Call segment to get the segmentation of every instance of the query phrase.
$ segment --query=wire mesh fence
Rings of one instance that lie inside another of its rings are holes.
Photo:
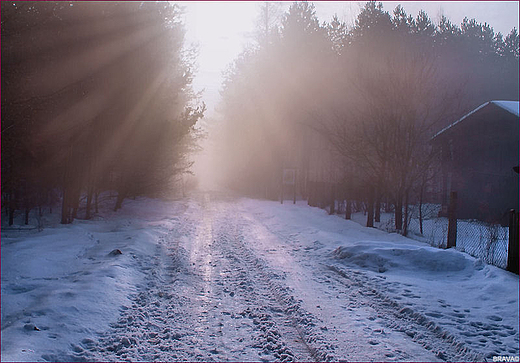
[[[496,224],[488,223],[476,220],[457,220],[457,232],[456,249],[477,258],[481,259],[486,263],[505,269],[507,265],[509,234],[509,228]],[[446,217],[438,217],[441,206],[437,204],[423,204],[420,211],[418,206],[409,206],[410,218],[408,222],[408,237],[416,239],[427,243],[434,247],[441,248],[447,248],[449,219]],[[381,222],[373,224],[376,228],[390,232],[395,232],[394,213],[381,213]],[[363,224],[366,217],[360,215],[356,217],[359,223]]]
[[[509,227],[498,224],[475,220],[459,220],[457,222],[457,235],[455,248],[487,263],[501,268],[506,269],[508,264],[509,234]],[[441,209],[441,204],[424,204],[420,207],[416,205],[408,205],[409,218],[407,228],[407,236],[438,248],[447,248],[448,240],[449,217],[439,217]],[[396,232],[395,225],[394,213],[381,213],[380,222],[374,222],[374,227],[389,232]],[[366,225],[367,216],[365,211],[352,213],[352,219],[362,225]],[[336,211],[343,213],[344,206],[338,204]]]
[[[457,220],[457,230],[456,249],[481,259],[485,262],[505,269],[507,264],[509,233],[509,228],[496,224],[489,223],[476,220]],[[426,239],[430,245],[441,248],[446,248],[447,244],[449,222],[448,218],[437,216],[440,209],[440,205],[425,205],[422,214],[422,224],[419,217],[417,211],[413,211],[408,228],[410,235]]]
[[[507,266],[508,244],[509,238],[509,228],[498,224],[494,224],[473,220],[468,221],[464,220],[457,220],[457,241],[456,248],[461,251],[465,252],[475,257],[480,258],[485,262],[505,269]]]
[[[447,243],[448,227],[448,218],[442,217],[438,217],[441,206],[436,204],[425,204],[420,207],[416,205],[409,207],[410,218],[408,224],[408,235],[415,238],[424,239],[432,246],[441,248],[445,248]]]

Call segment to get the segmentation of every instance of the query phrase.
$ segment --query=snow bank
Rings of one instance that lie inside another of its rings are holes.
[[[351,263],[357,266],[377,272],[385,272],[390,270],[396,273],[403,274],[408,273],[412,271],[417,274],[428,276],[432,273],[440,273],[462,271],[471,268],[474,262],[462,254],[454,250],[434,250],[430,248],[420,248],[416,246],[404,246],[398,245],[390,246],[384,243],[366,241],[363,243],[357,243],[351,246],[341,246],[334,250],[334,257],[347,263]]]
[[[165,228],[147,228],[148,224],[158,224],[161,216],[169,216],[177,214],[182,205],[156,201],[139,200],[125,202],[125,208],[117,213],[104,211],[102,220],[92,221],[77,220],[71,225],[56,225],[41,232],[3,229],[1,243],[1,291],[2,361],[87,360],[86,352],[77,343],[97,340],[99,334],[105,331],[119,314],[120,307],[128,303],[128,295],[137,290],[144,276],[139,264],[152,259],[157,247],[157,238],[175,222],[166,217],[160,224]],[[74,351],[73,355],[66,357],[57,354],[64,351]],[[123,254],[109,254],[118,248]]]

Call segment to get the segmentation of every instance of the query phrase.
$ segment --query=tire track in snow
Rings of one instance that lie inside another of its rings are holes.
[[[414,342],[440,360],[481,361],[485,360],[485,355],[478,351],[474,350],[463,341],[409,306],[402,305],[384,293],[385,286],[357,269],[348,269],[343,265],[331,265],[330,256],[319,254],[309,254],[308,252],[316,248],[314,246],[302,248],[292,234],[287,235],[285,231],[272,231],[258,219],[249,217],[245,217],[250,221],[259,225],[268,233],[260,233],[273,236],[275,250],[285,249],[293,257],[292,261],[305,267],[305,271],[312,271],[309,277],[324,288],[323,292],[331,296],[342,297],[342,306],[348,314],[354,314],[353,321],[354,325],[360,323],[367,328],[376,328],[371,331],[381,334],[369,334],[375,337],[368,344],[380,345],[380,339],[387,334],[380,327],[388,328]],[[387,359],[407,359],[421,359],[414,355],[414,350],[407,351],[397,347],[393,347],[387,343],[387,347],[390,351],[386,355]],[[368,311],[370,316],[362,316]],[[324,322],[330,324],[333,322],[329,320]],[[317,261],[311,260],[318,257]]]
[[[226,314],[239,315],[251,321],[253,325],[251,332],[253,339],[250,346],[259,352],[253,360],[260,359],[264,361],[302,361],[319,360],[318,355],[308,345],[299,331],[295,329],[293,321],[286,311],[287,307],[278,299],[273,288],[265,277],[265,272],[244,245],[240,243],[237,234],[236,216],[229,216],[226,210],[219,208],[222,204],[210,203],[206,197],[202,204],[207,220],[211,220],[211,226],[206,228],[204,240],[211,240],[210,245],[213,256],[209,262],[214,261],[213,268],[213,276],[223,275],[225,279],[216,278],[211,285],[222,291],[232,297],[232,301],[227,300],[230,310],[235,310]],[[202,254],[203,258],[207,258],[208,254]]]
[[[219,218],[219,211],[215,211],[212,204],[202,201],[202,206],[192,205],[193,210],[179,222],[179,228],[186,228],[183,232],[172,230],[170,234],[160,239],[153,256],[132,256],[137,270],[145,274],[143,282],[130,297],[130,303],[121,308],[121,314],[110,330],[102,333],[97,341],[87,337],[72,349],[84,351],[78,360],[123,361],[299,361],[325,360],[301,338],[301,333],[294,328],[294,320],[288,316],[288,309],[274,294],[274,287],[266,282],[266,273],[254,258],[237,245],[234,234],[229,231],[230,221]]]
[[[255,243],[255,241],[245,241],[243,228],[247,228],[247,224],[238,224],[239,216],[230,214],[230,212],[221,207],[219,214],[224,219],[219,222],[220,229],[217,240],[226,241],[224,245],[228,254],[234,254],[241,265],[245,265],[250,274],[252,273],[257,276],[255,288],[265,290],[275,305],[272,309],[278,310],[285,319],[285,324],[278,324],[281,336],[286,338],[285,342],[296,354],[295,358],[299,361],[306,360],[305,354],[314,361],[328,361],[339,360],[334,354],[335,345],[329,342],[317,331],[318,319],[303,308],[290,292],[289,288],[283,284],[283,277],[270,270],[268,264],[253,252],[245,243]],[[282,358],[293,360],[293,357],[274,356],[278,359]]]

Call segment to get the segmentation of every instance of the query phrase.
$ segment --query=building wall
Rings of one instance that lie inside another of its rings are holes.
[[[448,130],[434,142],[440,143],[443,151],[443,164],[444,196],[449,194],[449,190],[458,192],[458,201],[457,216],[461,219],[476,219],[491,222],[507,223],[507,214],[510,209],[518,209],[518,175],[512,168],[518,165],[518,157],[519,144],[518,140],[519,126],[518,117],[491,104],[479,112],[463,120],[458,126]]]

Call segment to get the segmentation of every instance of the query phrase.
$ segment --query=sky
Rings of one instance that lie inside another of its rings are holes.
[[[213,1],[178,2],[185,8],[186,37],[189,44],[194,44],[199,48],[198,71],[194,81],[194,87],[196,91],[204,90],[202,97],[208,107],[207,115],[212,115],[219,98],[219,90],[223,81],[222,74],[244,48],[253,40],[252,35],[255,29],[259,8],[262,3],[251,1],[233,1],[229,2]],[[405,1],[401,2],[407,13],[416,16],[420,9],[425,10],[433,21],[437,22],[442,13],[455,24],[460,24],[464,17],[475,18],[478,22],[490,24],[496,32],[500,32],[504,35],[508,34],[514,26],[518,29],[519,1],[496,1],[422,2]],[[365,2],[315,1],[316,13],[321,22],[330,21],[334,13],[349,25],[353,25],[357,15]],[[400,2],[383,2],[384,10],[391,12]],[[291,2],[285,2],[281,4],[283,12],[290,6]]]

